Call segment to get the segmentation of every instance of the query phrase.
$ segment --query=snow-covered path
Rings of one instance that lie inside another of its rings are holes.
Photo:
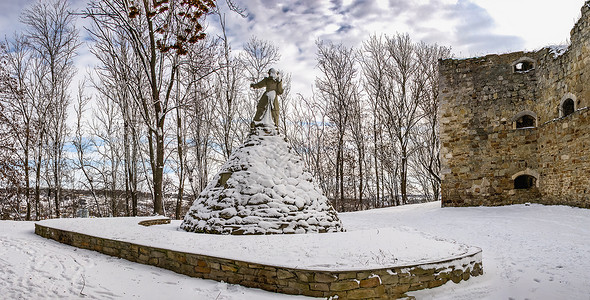
[[[590,300],[590,210],[559,206],[521,205],[502,207],[440,208],[440,202],[352,213],[340,214],[343,224],[348,231],[376,228],[407,227],[435,236],[483,248],[484,275],[456,284],[450,282],[439,288],[410,293],[420,299],[573,299]],[[239,286],[188,277],[165,270],[134,263],[93,252],[68,246],[33,235],[34,223],[0,221],[0,299],[152,299],[306,299],[310,298],[276,294]]]

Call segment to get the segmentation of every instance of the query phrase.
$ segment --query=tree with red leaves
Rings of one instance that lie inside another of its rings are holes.
[[[151,182],[154,210],[155,214],[164,215],[163,194],[164,164],[166,155],[165,134],[165,126],[167,114],[174,109],[172,98],[182,56],[187,54],[190,47],[197,42],[205,38],[204,28],[201,22],[204,18],[215,6],[214,0],[130,0],[92,0],[84,16],[91,18],[94,24],[91,33],[95,40],[108,44],[114,35],[121,35],[130,45],[134,67],[124,66],[133,74],[129,77],[136,81],[126,87],[140,111],[144,123],[147,129],[147,145],[151,170]],[[124,59],[102,59],[106,73],[120,68],[118,64]],[[111,57],[119,53],[110,53]]]

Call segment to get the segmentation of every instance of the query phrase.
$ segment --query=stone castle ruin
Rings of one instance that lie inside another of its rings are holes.
[[[440,61],[440,108],[439,115],[440,127],[442,175],[442,206],[455,206],[502,205],[531,202],[546,204],[560,204],[590,208],[590,0],[581,9],[582,15],[571,31],[569,47],[549,47],[533,52],[520,52],[465,59],[448,59]]]

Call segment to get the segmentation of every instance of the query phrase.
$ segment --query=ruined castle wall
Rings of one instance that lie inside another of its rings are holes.
[[[556,55],[546,49],[539,51],[537,57],[539,61],[538,76],[539,97],[540,101],[537,110],[541,123],[547,122],[559,117],[559,107],[562,99],[568,95],[575,97],[576,103],[576,109],[590,106],[590,7],[587,3],[582,9],[582,16],[571,31],[571,43],[566,52],[561,55]]]
[[[460,60],[443,60],[440,64],[441,87],[439,115],[440,120],[442,190],[443,206],[498,205],[532,202],[590,207],[590,113],[587,108],[590,104],[590,1],[582,9],[582,16],[571,32],[571,44],[565,53],[557,54],[549,49],[543,49],[536,52],[520,52]],[[514,189],[514,178],[521,174],[533,175],[537,180],[535,187],[528,189]],[[536,117],[536,128],[516,129],[513,121],[523,113],[531,114]],[[576,112],[563,118],[560,112],[562,101],[568,98],[574,99]],[[520,61],[527,61],[533,63],[533,69],[515,72],[514,65]]]
[[[539,202],[546,204],[564,204],[581,207],[590,208],[590,109],[582,109],[560,120],[553,121],[544,125],[539,139],[540,157],[541,177],[538,185],[541,187],[542,197]]]
[[[539,113],[543,118],[543,124],[540,129],[539,150],[539,164],[542,170],[539,185],[541,189],[542,197],[539,202],[549,204],[562,204],[590,208],[590,112],[588,108],[590,104],[590,5],[586,4],[582,9],[582,16],[571,32],[571,44],[568,49],[563,55],[556,57],[550,53],[542,55],[539,63],[544,66],[539,77],[539,93],[544,101],[538,108]],[[575,97],[576,113],[560,119],[559,108],[563,97]]]
[[[440,123],[442,174],[443,178],[442,185],[443,205],[501,205],[531,200],[539,195],[536,189],[525,191],[514,191],[512,174],[528,169],[537,169],[537,128],[513,130],[513,119],[520,111],[534,111],[538,97],[537,94],[535,69],[521,73],[513,73],[513,62],[533,54],[520,52],[501,56],[495,55],[464,60],[446,60],[441,62],[440,69],[441,76]]]

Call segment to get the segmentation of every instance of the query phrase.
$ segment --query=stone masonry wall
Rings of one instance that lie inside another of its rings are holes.
[[[518,200],[531,201],[540,195],[537,190],[524,191],[514,191],[511,175],[528,168],[537,169],[537,129],[522,129],[514,130],[512,119],[518,112],[533,110],[537,99],[535,70],[520,74],[512,72],[512,63],[525,56],[531,56],[530,53],[519,52],[501,56],[495,55],[465,60],[444,60],[440,66],[441,79],[440,118],[441,159],[442,165],[442,186],[443,206],[480,205],[504,205]]]
[[[549,122],[543,126],[543,133],[539,138],[539,148],[541,149],[540,166],[542,170],[539,185],[543,187],[542,192],[542,204],[566,204],[579,207],[590,208],[590,109],[585,108],[561,120]]]
[[[519,52],[459,60],[449,59],[440,62],[440,104],[439,113],[441,146],[442,178],[442,198],[443,206],[501,205],[530,202],[590,207],[590,187],[587,176],[590,172],[588,149],[590,142],[590,122],[586,108],[590,103],[590,1],[582,9],[582,16],[571,32],[571,44],[565,53],[559,55],[548,47],[535,52]],[[522,173],[536,178],[536,186],[529,189],[514,189],[514,178]],[[514,121],[523,114],[534,116],[536,120],[534,128],[516,129]],[[568,98],[575,100],[575,113],[563,119],[560,114],[561,101]],[[524,61],[532,63],[533,69],[521,72],[515,71],[514,64]]]
[[[135,262],[156,266],[193,277],[216,280],[275,292],[320,297],[328,297],[338,295],[338,299],[395,299],[404,296],[405,292],[440,286],[450,280],[456,283],[483,274],[481,251],[434,264],[409,266],[372,270],[340,271],[314,271],[266,265],[157,248],[120,241],[101,238],[35,224],[35,234],[77,247],[97,251],[105,254],[122,258]],[[141,223],[146,226],[160,224],[162,220]]]

